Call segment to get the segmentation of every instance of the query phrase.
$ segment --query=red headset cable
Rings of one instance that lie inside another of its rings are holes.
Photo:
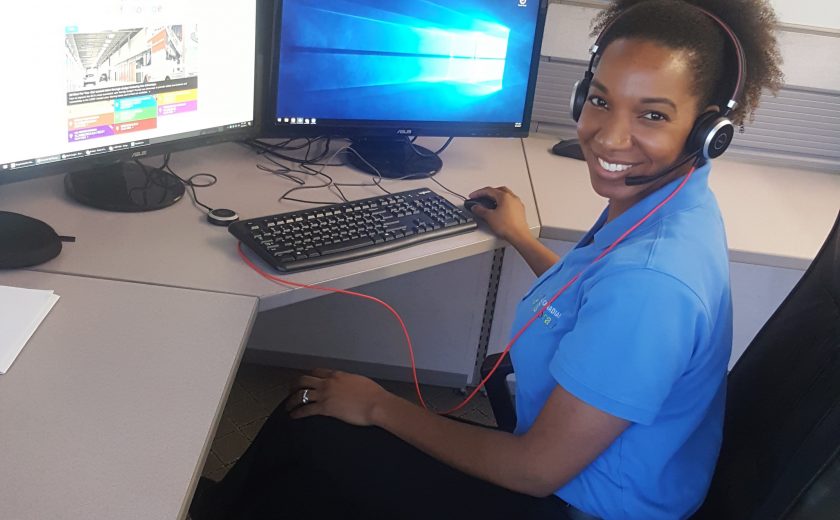
[[[692,167],[677,187],[663,200],[601,252],[597,257],[573,277],[546,302],[517,332],[509,341],[490,372],[460,404],[444,412],[437,412],[443,415],[448,415],[463,408],[480,390],[492,376],[498,368],[514,344],[536,319],[542,315],[550,305],[572,285],[586,270],[605,256],[674,197],[685,185],[697,167]],[[322,286],[317,286],[294,282],[265,272],[245,255],[240,241],[238,245],[238,251],[240,256],[246,264],[263,277],[272,282],[292,287],[353,296],[368,300],[383,306],[393,315],[400,325],[408,347],[412,373],[415,388],[420,404],[424,409],[428,409],[421,392],[418,379],[412,342],[407,327],[398,312],[389,304],[378,298],[358,292]]]
[[[245,255],[241,242],[238,245],[238,250],[240,257],[244,260],[246,264],[263,277],[272,282],[292,287],[301,288],[325,292],[342,294],[357,297],[374,302],[383,306],[393,315],[400,325],[408,347],[413,379],[415,384],[415,388],[420,402],[423,408],[428,409],[422,396],[420,389],[416,371],[416,367],[412,342],[406,326],[403,320],[397,311],[390,305],[386,302],[378,298],[358,292],[323,286],[317,286],[299,283],[295,282],[272,275],[265,272]]]

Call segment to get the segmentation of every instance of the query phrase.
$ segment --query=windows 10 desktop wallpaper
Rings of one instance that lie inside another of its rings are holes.
[[[441,1],[419,0],[283,0],[278,75],[277,116],[314,118],[319,120],[439,121],[517,123],[522,121],[539,4],[539,0],[457,0]]]

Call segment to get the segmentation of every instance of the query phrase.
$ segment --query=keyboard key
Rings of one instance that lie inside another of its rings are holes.
[[[353,240],[345,241],[323,246],[317,249],[322,255],[326,255],[356,249],[374,244],[373,240],[368,237],[363,237]]]

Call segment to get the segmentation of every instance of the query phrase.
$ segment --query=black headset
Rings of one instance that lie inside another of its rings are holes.
[[[731,28],[716,15],[696,5],[689,4],[716,22],[729,36],[737,55],[738,73],[734,90],[728,101],[719,112],[710,111],[700,115],[694,124],[685,145],[685,154],[689,157],[698,157],[704,160],[716,158],[724,153],[734,137],[734,125],[728,117],[737,105],[744,86],[746,66],[743,48],[739,40]],[[593,69],[602,52],[602,42],[611,28],[621,16],[621,14],[604,28],[590,50],[591,56],[585,76],[575,84],[570,102],[570,108],[573,119],[577,122],[587,101],[591,81],[594,75]]]

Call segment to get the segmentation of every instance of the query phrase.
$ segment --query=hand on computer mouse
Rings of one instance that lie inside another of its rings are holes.
[[[484,208],[491,209],[496,209],[497,205],[495,200],[489,197],[483,196],[484,197],[469,198],[464,201],[464,208],[468,211],[472,211],[473,207],[477,205],[483,206]]]
[[[495,209],[489,209],[479,202],[472,205],[470,211],[477,217],[485,221],[495,235],[512,243],[527,236],[531,236],[525,216],[524,203],[508,188],[503,186],[498,188],[487,187],[477,190],[470,194],[468,198],[473,200],[490,199],[495,202]]]

